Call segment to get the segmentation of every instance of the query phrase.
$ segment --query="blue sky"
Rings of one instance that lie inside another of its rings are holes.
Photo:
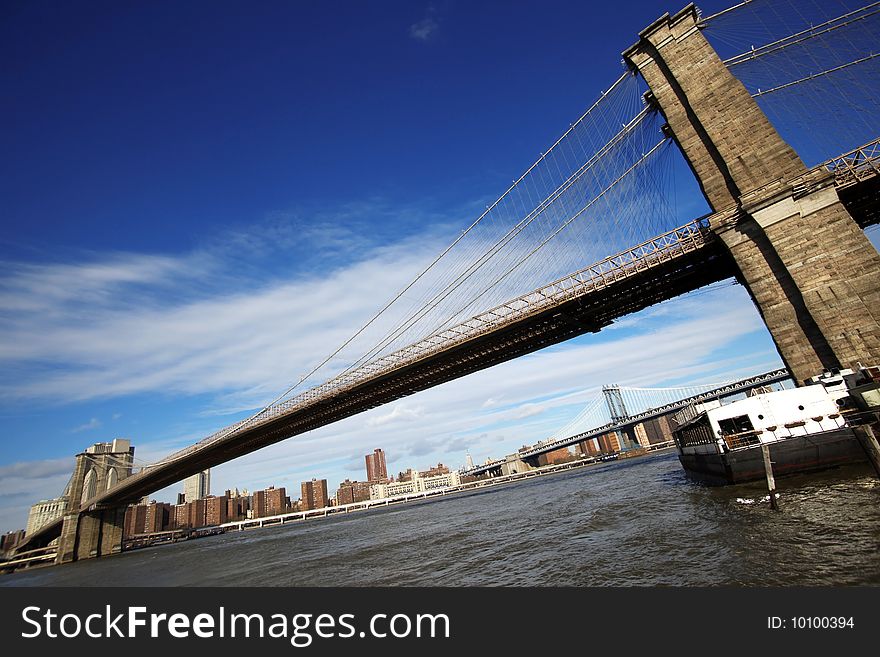
[[[620,54],[646,25],[677,4],[648,0],[614,4],[545,0],[532,2],[6,2],[0,10],[0,106],[6,128],[0,135],[0,362],[0,400],[4,449],[0,458],[0,531],[23,527],[30,503],[62,492],[76,452],[95,442],[130,436],[141,460],[156,459],[240,418],[283,390],[340,344],[518,176],[622,73]],[[712,381],[774,368],[780,361],[744,290],[727,285],[649,309],[608,329],[443,386],[277,445],[213,470],[212,488],[286,486],[297,496],[301,480],[326,476],[332,488],[344,478],[363,478],[363,455],[382,446],[394,471],[442,462],[458,467],[469,450],[477,461],[545,437],[575,415],[601,384],[659,385],[673,382]],[[706,210],[701,199],[685,192],[679,210],[694,217]],[[700,5],[709,14],[728,4],[710,0]]]

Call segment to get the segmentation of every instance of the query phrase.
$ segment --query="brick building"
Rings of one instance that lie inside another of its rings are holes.
[[[347,479],[340,484],[336,494],[336,504],[341,505],[370,500],[370,482],[365,482],[351,481]]]
[[[279,515],[287,512],[290,507],[290,503],[289,499],[286,495],[286,490],[284,487],[278,488],[271,487],[265,491],[266,495],[266,515],[269,516]]]
[[[225,495],[222,497],[209,497],[204,500],[205,508],[205,524],[208,526],[215,526],[227,522],[228,516],[228,500]]]
[[[367,482],[372,483],[388,482],[386,459],[383,449],[376,448],[373,453],[365,456],[366,472]]]
[[[302,493],[301,498],[302,510],[311,510],[328,506],[329,498],[326,479],[317,480],[312,478],[312,480],[301,484]]]

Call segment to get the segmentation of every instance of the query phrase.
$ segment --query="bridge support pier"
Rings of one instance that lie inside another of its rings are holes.
[[[121,552],[122,547],[125,511],[125,506],[71,513],[64,516],[56,560],[58,564],[99,557]]]
[[[627,440],[641,448],[646,448],[650,446],[650,442],[645,428],[644,421],[627,427],[624,431]]]
[[[820,188],[801,197],[786,195],[751,211],[734,225],[719,226],[716,231],[738,264],[742,279],[751,294],[789,369],[799,382],[824,370],[880,363],[880,257],[839,200],[834,188]]]
[[[521,473],[534,469],[535,466],[515,455],[509,455],[504,462],[500,465],[502,475],[507,475]]]
[[[880,363],[880,256],[840,201],[830,172],[809,171],[791,147],[782,139],[745,87],[732,75],[700,30],[697,9],[691,4],[673,17],[666,15],[641,32],[639,42],[623,53],[630,66],[641,73],[650,87],[649,101],[655,103],[666,117],[668,129],[681,148],[714,212],[711,228],[726,245],[786,365],[798,383],[826,369]]]

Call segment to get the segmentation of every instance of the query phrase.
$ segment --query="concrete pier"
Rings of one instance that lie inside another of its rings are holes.
[[[64,563],[114,554],[122,550],[125,507],[65,514],[56,560],[56,563]]]

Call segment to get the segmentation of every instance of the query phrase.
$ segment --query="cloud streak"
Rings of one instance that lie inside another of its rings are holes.
[[[369,418],[365,425],[369,427],[378,427],[383,426],[400,421],[414,421],[424,416],[424,409],[421,407],[411,407],[400,404],[394,406],[390,412],[379,416]]]
[[[99,428],[102,426],[102,422],[97,418],[92,417],[90,421],[75,428],[70,431],[73,433],[78,433]]]
[[[415,40],[423,42],[429,41],[435,34],[440,27],[440,23],[437,11],[433,6],[428,8],[426,16],[422,19],[410,25],[408,29],[409,36]]]
[[[61,494],[73,470],[74,459],[70,457],[43,461],[21,462],[0,466],[0,531],[8,531],[25,527],[30,506],[40,500],[54,498]]]
[[[227,410],[250,408],[264,402],[348,338],[374,311],[378,303],[400,289],[438,249],[438,242],[429,235],[367,250],[367,256],[321,276],[302,271],[269,283],[215,282],[217,272],[226,272],[234,262],[223,252],[186,254],[175,259],[131,254],[76,264],[8,265],[0,284],[0,298],[7,309],[0,316],[0,362],[11,375],[0,378],[0,398],[7,400],[47,399],[70,402],[147,392],[233,395],[222,399]],[[95,420],[76,429],[82,431],[100,426]],[[315,248],[328,248],[323,235]]]

